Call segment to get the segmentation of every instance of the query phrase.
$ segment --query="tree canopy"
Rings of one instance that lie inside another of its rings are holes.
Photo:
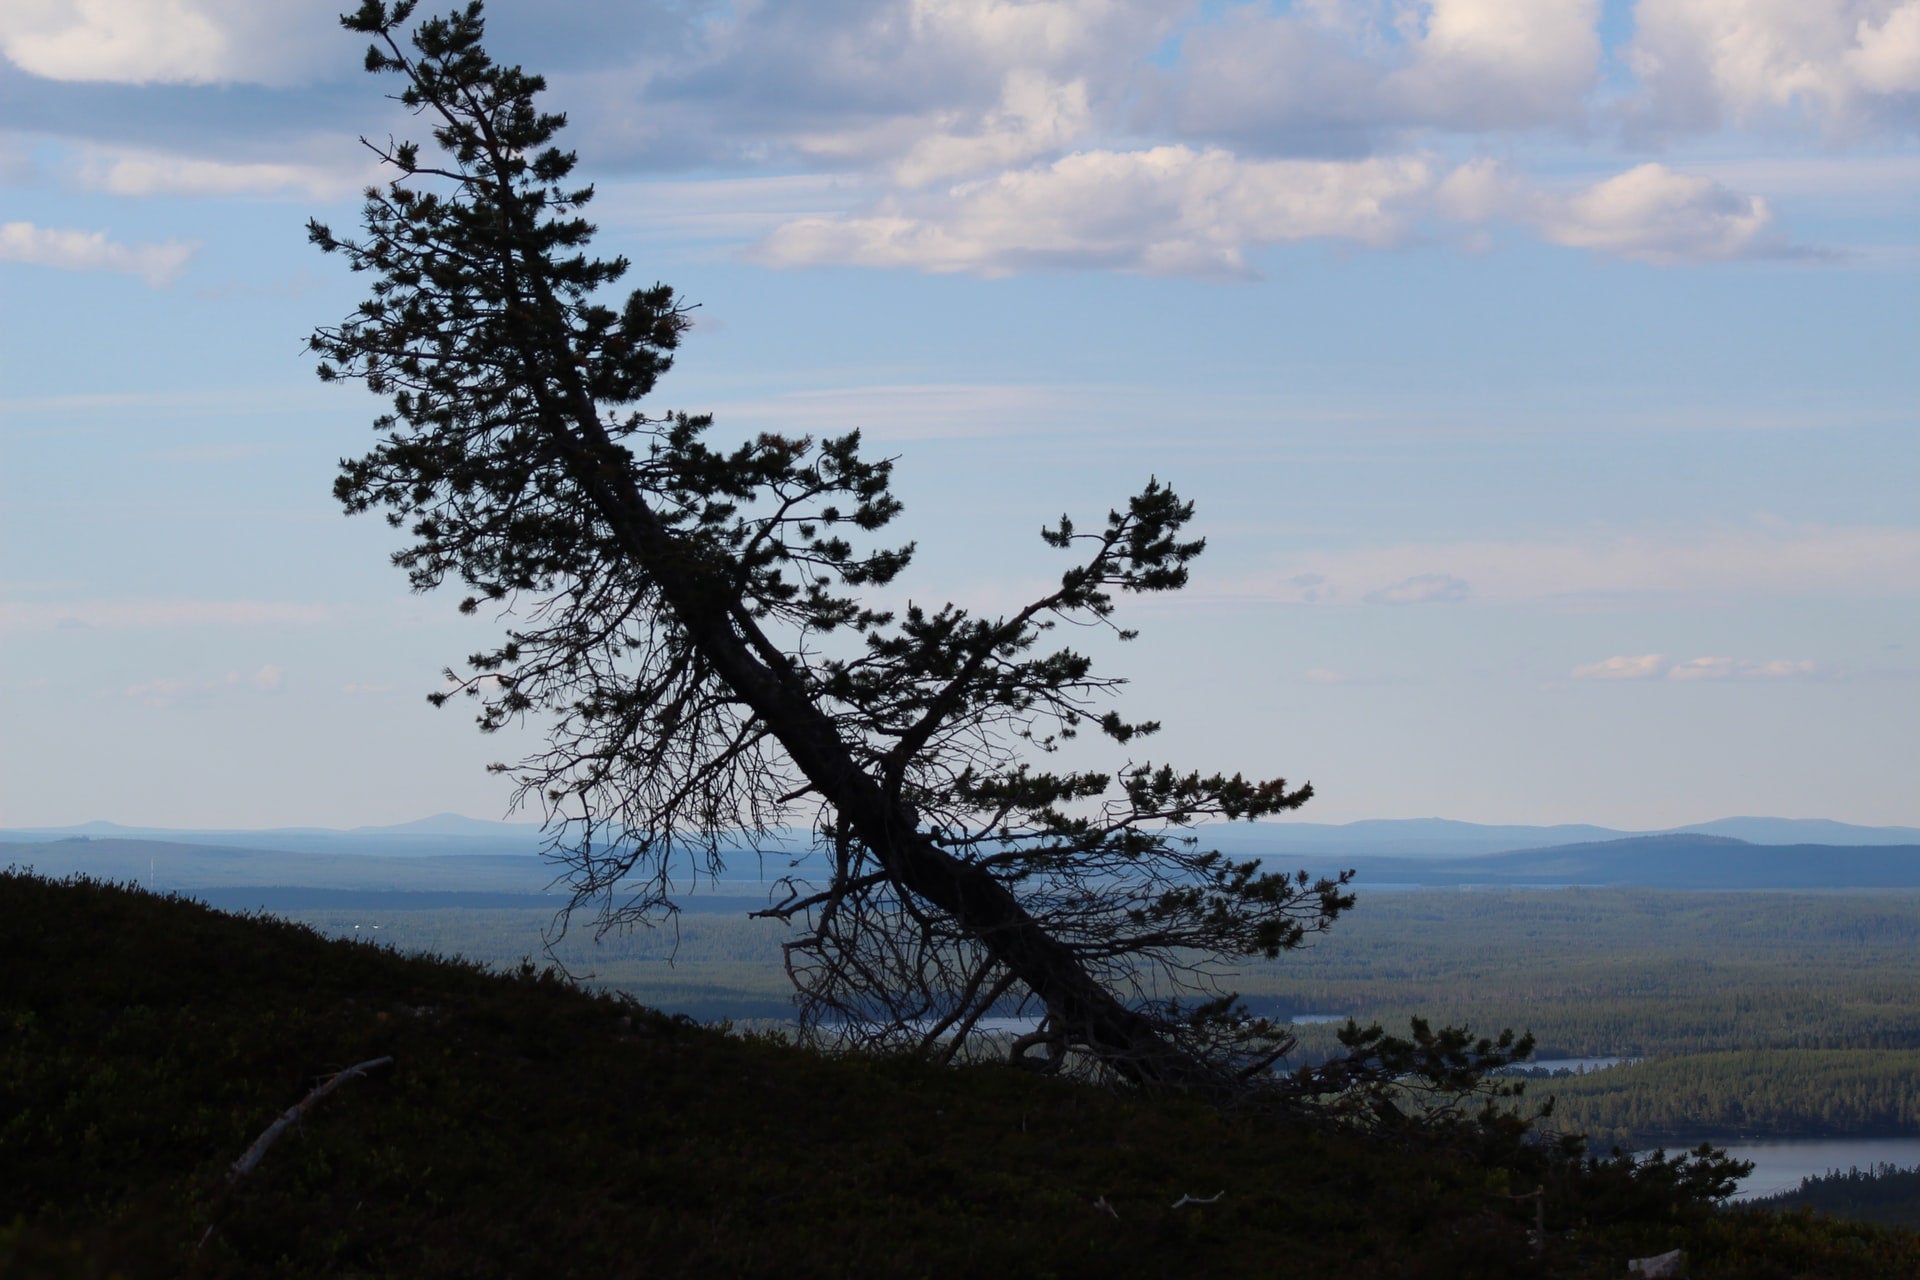
[[[454,676],[488,731],[531,717],[547,731],[545,748],[507,769],[548,818],[551,850],[603,927],[660,917],[689,876],[717,872],[728,849],[798,825],[812,831],[821,871],[790,877],[767,910],[793,927],[785,955],[812,1030],[951,1055],[989,1012],[1027,1011],[1041,1022],[1013,1051],[1031,1066],[1084,1058],[1118,1079],[1230,1095],[1259,1077],[1289,1043],[1284,1031],[1243,1015],[1220,984],[1234,962],[1289,950],[1352,905],[1346,878],[1276,873],[1208,851],[1181,833],[1199,820],[1262,818],[1301,806],[1311,787],[1191,771],[1143,758],[1109,769],[1047,768],[1063,743],[1088,732],[1135,751],[1158,727],[1112,709],[1119,682],[1058,637],[1077,626],[1111,630],[1122,597],[1179,590],[1204,543],[1186,534],[1193,507],[1157,480],[1087,527],[1064,516],[1039,536],[1064,563],[1055,586],[1008,615],[875,603],[915,550],[882,537],[899,512],[889,461],[868,456],[857,432],[823,439],[768,433],[721,445],[708,417],[641,410],[688,329],[688,306],[664,284],[611,296],[630,263],[591,255],[590,186],[574,180],[575,156],[553,143],[566,118],[536,106],[543,80],[488,57],[479,3],[406,29],[415,5],[368,0],[342,23],[371,37],[367,70],[393,75],[435,144],[371,143],[394,177],[368,193],[358,236],[310,223],[312,242],[372,277],[371,296],[349,317],[312,335],[322,380],[355,379],[391,400],[370,453],[343,462],[335,493],[351,513],[380,509],[407,540],[393,558],[421,592],[457,582],[465,610],[496,609],[505,635]],[[1315,1077],[1326,1089],[1350,1085],[1362,1060],[1381,1066],[1378,1033],[1359,1033],[1348,1067]],[[1468,1060],[1471,1042],[1427,1040],[1428,1058]]]

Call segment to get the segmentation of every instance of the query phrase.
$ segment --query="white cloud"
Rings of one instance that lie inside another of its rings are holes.
[[[1578,680],[1638,680],[1659,678],[1664,672],[1668,663],[1662,654],[1648,654],[1633,656],[1617,656],[1573,668],[1569,677]]]
[[[353,195],[380,177],[371,168],[331,169],[319,165],[275,162],[231,162],[144,150],[114,151],[92,149],[78,165],[77,177],[82,186],[121,196],[290,196],[318,200],[333,200]]]
[[[1708,603],[1739,596],[1844,596],[1880,598],[1920,594],[1920,529],[1860,527],[1775,526],[1684,535],[1623,534],[1531,542],[1467,542],[1354,549],[1294,557],[1270,574],[1219,583],[1197,582],[1196,594],[1218,598],[1293,603],[1335,602],[1410,591],[1412,583],[1454,580],[1471,585],[1471,600],[1485,603],[1568,602],[1651,596]]]
[[[217,601],[182,599],[123,599],[71,601],[0,601],[0,631],[33,631],[82,628],[125,630],[180,627],[310,625],[326,621],[327,611],[319,605],[257,601]]]
[[[622,233],[666,237],[678,240],[753,240],[765,235],[783,223],[800,217],[828,217],[871,192],[870,184],[857,174],[830,173],[675,181],[627,181],[598,184],[592,209],[595,223]]]
[[[1057,84],[1036,71],[1017,69],[1007,74],[999,108],[985,116],[976,130],[966,133],[937,133],[921,138],[894,168],[896,179],[907,186],[917,187],[942,179],[1020,164],[1064,147],[1089,130],[1091,118],[1085,78]]]
[[[1135,49],[1141,39],[1165,31],[1171,19],[1189,6],[1177,0],[1025,0],[908,0],[909,26],[916,40],[936,48],[950,48],[970,58],[1002,63],[1025,62],[1041,65],[1072,63],[1087,57],[1089,50]]]
[[[121,696],[153,706],[166,706],[202,690],[191,682],[177,678],[163,677],[130,685],[121,690]]]
[[[199,246],[195,243],[173,241],[155,244],[125,244],[110,240],[104,232],[41,227],[27,222],[0,223],[0,260],[73,270],[104,270],[138,275],[150,286],[163,287],[175,281]]]
[[[1658,263],[1723,259],[1778,252],[1778,241],[1771,234],[1772,216],[1764,199],[1739,195],[1709,178],[1680,174],[1660,164],[1648,163],[1606,180],[1561,201],[1542,206],[1537,225],[1545,238],[1555,243]]]
[[[1811,660],[1774,659],[1765,661],[1743,663],[1741,667],[1742,673],[1753,678],[1773,679],[1813,675],[1817,670],[1817,665]]]
[[[1441,184],[1435,199],[1439,213],[1473,224],[1504,218],[1523,224],[1548,242],[1661,265],[1782,255],[1794,252],[1775,228],[1770,208],[1761,197],[1742,195],[1708,177],[1683,174],[1658,163],[1646,163],[1569,194],[1544,191],[1496,162],[1480,159],[1454,170]]]
[[[316,33],[336,34],[337,3],[320,0],[51,0],[8,0],[0,9],[0,53],[27,73],[52,80],[147,84],[290,83],[320,64],[335,61],[342,46],[313,38]]]
[[[1078,118],[1113,117],[1130,92],[1137,68],[1193,9],[1189,0],[758,0],[700,22],[700,34],[681,49],[589,77],[594,108],[576,113],[588,129],[630,155],[710,167],[721,156],[757,166],[801,160],[890,170],[918,149],[906,172],[920,181],[933,169],[964,173],[995,151],[1027,161],[1078,132]]]
[[[1669,679],[1682,680],[1724,679],[1733,675],[1735,671],[1734,659],[1722,657],[1699,657],[1675,665],[1666,673]]]
[[[1576,680],[1665,680],[1674,681],[1729,680],[1777,680],[1809,677],[1818,673],[1817,665],[1809,659],[1755,660],[1716,656],[1705,656],[1672,663],[1661,653],[1634,656],[1617,656],[1573,668],[1569,675]]]
[[[1345,0],[1322,0],[1277,13],[1245,4],[1187,34],[1182,59],[1162,93],[1164,117],[1191,134],[1235,141],[1263,150],[1323,149],[1330,143],[1365,148],[1380,131],[1427,127],[1469,131],[1518,130],[1578,122],[1599,72],[1598,0],[1432,0],[1393,8]]]
[[[1645,87],[1639,108],[1648,121],[1663,129],[1710,130],[1725,124],[1760,126],[1773,117],[1807,116],[1833,134],[1847,135],[1877,122],[1912,129],[1920,101],[1920,0],[1641,0],[1635,11],[1636,29],[1626,57]]]
[[[1205,276],[1250,276],[1249,251],[1303,239],[1337,239],[1377,248],[1404,243],[1428,214],[1478,226],[1494,220],[1514,221],[1551,243],[1662,265],[1799,253],[1776,231],[1766,201],[1737,193],[1711,179],[1648,163],[1572,192],[1549,192],[1494,161],[1471,161],[1438,181],[1426,156],[1379,157],[1355,161],[1244,160],[1224,151],[1161,146],[1143,152],[1078,152],[1051,163],[915,197],[884,199],[864,215],[799,217],[775,229],[749,256],[773,266],[844,264],[1000,275],[1031,268],[1088,268]]]
[[[1000,275],[1027,268],[1094,267],[1154,274],[1251,275],[1244,253],[1251,247],[1324,236],[1380,246],[1399,242],[1409,233],[1413,203],[1431,186],[1431,172],[1423,158],[1383,158],[1349,162],[1283,161],[1241,162],[1222,150],[1199,152],[1176,146],[1132,152],[1083,151],[1039,167],[953,188],[946,196],[914,203],[888,202],[864,217],[795,220],[779,228],[754,251],[758,260],[780,267],[832,263]]]
[[[1584,96],[1597,81],[1600,47],[1597,31],[1599,0],[1534,0],[1520,5],[1508,0],[1432,0],[1412,63],[1389,84],[1389,94],[1402,100],[1407,118],[1472,128],[1531,127],[1576,117]]]

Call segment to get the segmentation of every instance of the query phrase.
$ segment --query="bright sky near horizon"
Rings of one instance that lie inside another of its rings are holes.
[[[1154,757],[1316,784],[1305,820],[1424,816],[1654,828],[1746,813],[1920,825],[1920,0],[1298,0],[1290,5],[1138,0],[495,0],[488,8],[494,56],[545,73],[597,198],[598,248],[699,303],[696,326],[651,407],[715,412],[721,432],[862,430],[890,455],[921,556],[906,591],[994,610],[1057,572],[1036,531],[1064,511],[1093,519],[1155,474],[1195,501],[1209,546],[1188,592],[1132,610],[1145,636],[1110,659],[1133,680],[1126,709],[1167,722]],[[435,712],[423,696],[492,629],[456,617],[457,593],[409,597],[378,519],[345,520],[329,495],[335,460],[370,445],[371,396],[315,382],[304,335],[350,311],[365,285],[304,243],[308,215],[348,231],[373,168],[355,137],[425,136],[360,69],[361,40],[336,26],[341,0],[7,0],[0,8],[0,825],[363,825],[448,810],[501,818],[508,787],[482,768],[533,743],[481,738],[457,703]]]

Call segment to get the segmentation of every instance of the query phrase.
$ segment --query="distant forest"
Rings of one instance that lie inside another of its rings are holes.
[[[1305,951],[1240,970],[1233,980],[1253,1010],[1274,1017],[1345,1017],[1403,1027],[1408,1016],[1535,1032],[1540,1058],[1626,1056],[1644,1063],[1529,1085],[1529,1100],[1557,1096],[1555,1127],[1588,1130],[1600,1147],[1684,1136],[1892,1135],[1920,1132],[1920,1095],[1912,1066],[1920,1049],[1920,894],[1692,893],[1633,890],[1363,892],[1360,906]],[[743,900],[732,899],[730,912],[687,913],[662,928],[592,938],[580,930],[558,941],[554,955],[590,984],[624,989],[650,1004],[703,1019],[770,1028],[792,1015],[775,924],[745,918]],[[323,910],[297,913],[320,931],[510,965],[541,955],[550,909],[401,911]],[[1318,1021],[1298,1026],[1301,1061],[1333,1052],[1337,1025]]]
[[[1807,1208],[1829,1216],[1920,1230],[1920,1167],[1905,1169],[1884,1163],[1867,1170],[1856,1168],[1805,1179],[1797,1189],[1749,1202],[1753,1209]]]

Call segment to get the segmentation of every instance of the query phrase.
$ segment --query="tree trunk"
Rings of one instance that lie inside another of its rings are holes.
[[[720,590],[688,558],[631,481],[599,462],[615,449],[591,414],[570,415],[587,441],[561,427],[569,467],[626,549],[651,577],[699,652],[774,735],[810,783],[879,857],[884,871],[898,886],[948,914],[1037,996],[1072,1043],[1083,1044],[1107,1067],[1137,1084],[1210,1092],[1226,1087],[1218,1072],[1168,1039],[1148,1016],[1129,1008],[1089,973],[1073,950],[1047,932],[989,872],[940,848],[921,832],[912,813],[860,767],[834,724],[792,677],[764,661],[755,650],[777,652],[730,592]]]

